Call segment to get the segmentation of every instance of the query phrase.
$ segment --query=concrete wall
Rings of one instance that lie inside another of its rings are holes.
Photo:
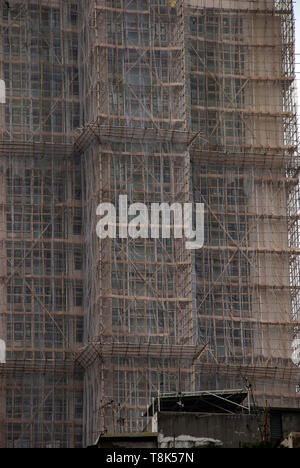
[[[175,438],[184,435],[201,438],[209,438],[221,441],[223,444],[223,448],[238,448],[245,444],[261,442],[261,432],[264,428],[265,422],[265,415],[263,410],[259,415],[249,414],[212,414],[194,413],[162,412],[157,414],[158,424],[159,442],[164,438],[171,437]],[[271,410],[269,421],[272,423],[272,419],[273,415],[281,414],[282,430],[282,440],[288,436],[291,432],[300,432],[300,411],[284,410]]]
[[[158,413],[158,426],[159,438],[166,437],[174,437],[182,435],[189,435],[195,437],[212,438],[223,442],[223,448],[239,448],[244,443],[253,443],[261,441],[259,429],[259,420],[257,416],[253,415],[210,414],[194,413],[174,413]]]
[[[282,413],[282,428],[283,436],[285,437],[292,432],[300,432],[300,412],[295,413],[291,412],[285,412],[287,413]]]
[[[269,412],[269,424],[266,428],[265,410],[261,407],[258,414],[218,414],[178,412],[164,412],[156,413],[145,429],[144,435],[139,434],[131,435],[126,434],[104,435],[99,439],[98,446],[100,448],[188,448],[240,448],[245,444],[253,444],[262,442],[262,437],[265,432],[270,434],[273,441],[287,441],[284,443],[292,448],[293,443],[298,444],[298,435],[296,442],[291,442],[292,434],[300,434],[300,410],[271,408]],[[152,434],[146,433],[152,430]]]

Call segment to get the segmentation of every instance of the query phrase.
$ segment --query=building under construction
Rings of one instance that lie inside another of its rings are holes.
[[[255,403],[262,405],[300,407],[299,342],[300,297],[299,238],[299,162],[295,95],[293,0],[11,0],[0,2],[0,77],[6,84],[6,103],[0,104],[1,138],[0,153],[0,338],[6,345],[6,362],[0,365],[0,447],[79,447],[94,443],[101,432],[137,432],[146,426],[145,409],[157,394],[240,388],[250,383]],[[98,239],[96,208],[102,201],[117,204],[119,195],[128,195],[128,203],[204,203],[205,213],[205,241],[202,249],[186,250],[185,239],[177,239],[173,231],[170,239]]]

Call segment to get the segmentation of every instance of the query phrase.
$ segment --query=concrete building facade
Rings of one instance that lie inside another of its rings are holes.
[[[11,0],[0,5],[1,29],[0,77],[6,84],[6,104],[0,104],[1,135],[0,286],[0,338],[6,344],[6,364],[1,364],[0,409],[0,443],[4,446],[76,446],[92,444],[100,432],[139,432],[143,425],[142,413],[156,393],[237,388],[250,381],[257,403],[268,401],[274,406],[299,406],[298,328],[299,316],[299,167],[295,92],[293,4],[291,0],[186,0],[95,0],[75,1]],[[99,239],[96,234],[97,206],[104,202],[117,204],[120,195],[127,195],[129,203],[203,203],[205,211],[205,239],[203,248],[191,252],[172,230],[171,239]]]

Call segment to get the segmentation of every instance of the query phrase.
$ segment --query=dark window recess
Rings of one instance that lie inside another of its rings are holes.
[[[71,4],[69,8],[70,21],[72,26],[76,26],[78,22],[78,8],[77,4]]]
[[[274,440],[280,440],[283,438],[282,429],[282,417],[281,413],[271,413],[270,417],[270,421],[271,439]]]
[[[73,219],[73,234],[78,235],[80,235],[82,232],[82,217],[81,212],[76,212]]]
[[[82,283],[80,282],[76,283],[74,291],[74,303],[76,307],[81,307],[83,303],[83,290]]]
[[[82,343],[83,341],[83,319],[79,318],[78,317],[76,324],[76,342],[78,343]]]
[[[75,249],[74,252],[74,262],[75,270],[82,270],[83,263],[82,250],[80,249]]]

